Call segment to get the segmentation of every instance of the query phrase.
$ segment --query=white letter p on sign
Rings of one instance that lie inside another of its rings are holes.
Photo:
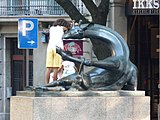
[[[22,23],[22,36],[26,36],[26,32],[29,31],[31,31],[34,27],[34,23],[31,21],[27,20],[23,20]]]

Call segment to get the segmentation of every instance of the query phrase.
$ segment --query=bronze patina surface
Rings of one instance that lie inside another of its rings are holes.
[[[64,60],[69,60],[74,62],[81,63],[81,65],[91,66],[95,68],[89,71],[84,73],[80,72],[75,74],[70,75],[59,80],[48,84],[43,86],[34,87],[33,89],[40,89],[49,90],[48,87],[52,87],[61,86],[66,90],[76,89],[77,90],[87,90],[102,91],[111,90],[109,91],[115,90],[119,90],[123,89],[130,90],[136,90],[137,88],[137,69],[135,65],[130,61],[129,56],[129,49],[126,42],[121,36],[121,35],[109,28],[101,25],[90,23],[88,24],[82,24],[78,26],[74,27],[74,25],[71,30],[64,34],[63,38],[66,39],[77,39],[88,38],[102,41],[106,43],[108,48],[111,52],[111,56],[104,58],[106,59],[95,61],[83,60],[69,56],[61,49],[57,47],[56,49],[59,54],[61,55]]]

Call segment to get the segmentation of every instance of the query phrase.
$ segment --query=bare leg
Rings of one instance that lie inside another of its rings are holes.
[[[50,83],[49,82],[50,77],[50,73],[53,72],[53,68],[51,67],[47,67],[46,70],[46,84]]]
[[[52,69],[54,73],[53,80],[57,80],[58,72],[58,67],[55,67]]]

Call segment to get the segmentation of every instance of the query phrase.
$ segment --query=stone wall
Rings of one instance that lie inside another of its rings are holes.
[[[4,42],[5,38],[4,35],[1,34],[0,37],[0,120],[9,120],[9,110],[10,112],[9,108],[10,104],[9,97],[11,88],[10,85],[10,59],[9,61],[10,55],[9,57],[10,51],[9,53],[8,46]]]
[[[62,94],[62,97],[34,97],[33,98],[34,94],[32,94],[32,97],[26,96],[15,96],[11,97],[11,110],[10,114],[11,120],[150,120],[150,99],[148,96],[140,95],[137,94],[132,92],[132,95],[126,94],[123,93],[125,92],[120,92],[124,94],[123,95],[115,95],[117,94],[116,90],[115,92],[109,91],[101,91],[103,92],[98,91],[100,92],[95,92],[95,96],[90,96],[90,95],[82,97],[78,96],[74,96],[73,92],[70,93],[70,96],[66,97],[65,98]],[[85,94],[85,92],[75,92],[75,94]]]

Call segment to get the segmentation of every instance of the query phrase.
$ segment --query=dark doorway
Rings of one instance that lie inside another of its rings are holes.
[[[16,91],[20,91],[24,90],[24,89],[26,85],[26,50],[24,49],[18,49],[18,43],[17,38],[9,38],[11,42],[10,47],[11,45],[10,49],[11,53],[11,83],[12,91],[12,95],[16,95]],[[33,62],[32,58],[33,54],[33,50],[31,48],[29,51],[29,85],[33,85]]]
[[[158,114],[157,116],[158,110],[159,96],[158,92],[159,76],[159,51],[160,53],[159,44],[159,39],[160,41],[159,34],[159,16],[155,15],[151,16],[147,15],[149,16],[140,15],[142,16],[128,16],[128,44],[130,48],[131,52],[131,59],[137,66],[139,71],[138,82],[138,90],[145,90],[146,95],[150,96],[151,102],[151,119],[154,120],[154,119],[157,120],[158,118]]]

